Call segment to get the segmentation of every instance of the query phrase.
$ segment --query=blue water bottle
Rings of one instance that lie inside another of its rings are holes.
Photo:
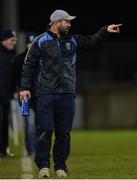
[[[27,96],[26,98],[22,100],[22,108],[21,106],[22,110],[22,116],[29,116],[29,105],[30,107],[29,102],[29,97]]]

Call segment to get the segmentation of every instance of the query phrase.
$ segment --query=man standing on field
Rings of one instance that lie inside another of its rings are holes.
[[[46,32],[36,38],[25,59],[25,62],[23,70],[20,94],[20,99],[21,101],[27,97],[31,98],[31,88],[35,88],[36,101],[37,115],[37,120],[36,124],[37,128],[37,134],[36,151],[35,162],[39,169],[39,177],[50,177],[50,155],[52,135],[53,131],[55,132],[55,139],[53,149],[54,169],[57,177],[66,177],[68,169],[66,163],[66,161],[70,153],[70,134],[72,127],[73,119],[75,111],[75,91],[76,77],[75,73],[76,63],[76,54],[80,52],[90,51],[94,46],[106,40],[110,33],[119,33],[121,24],[114,24],[106,26],[100,29],[96,34],[92,35],[85,36],[79,35],[72,35],[68,32],[71,26],[71,21],[77,17],[70,15],[63,10],[55,10],[50,17],[50,29]]]

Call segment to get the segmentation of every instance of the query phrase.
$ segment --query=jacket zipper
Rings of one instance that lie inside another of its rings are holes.
[[[61,63],[61,55],[60,44],[58,39],[56,39],[58,51],[58,55],[59,59],[58,57],[58,62]]]
[[[39,74],[38,83],[40,84],[41,77],[42,71],[42,69]]]
[[[40,70],[38,78],[38,83],[40,84],[42,72],[43,67],[42,60],[41,58],[40,63]]]
[[[60,64],[60,68],[58,72],[59,82],[60,80],[60,85],[61,87],[63,82],[62,79],[64,79],[64,76],[62,72],[63,62],[62,55],[61,57],[61,52],[60,43],[58,39],[56,39],[58,49],[58,53],[59,59],[58,57],[59,61],[58,59],[59,62],[58,63]]]

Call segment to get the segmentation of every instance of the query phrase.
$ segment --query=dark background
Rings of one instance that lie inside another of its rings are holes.
[[[77,70],[78,83],[81,88],[87,86],[83,83],[91,84],[101,82],[119,83],[119,82],[123,83],[127,82],[132,83],[137,83],[137,34],[136,36],[137,28],[137,18],[135,1],[131,0],[123,1],[114,0],[108,1],[104,0],[96,1],[76,1],[72,0],[66,1],[67,0],[61,1],[62,0],[51,1],[41,0],[37,1],[29,0],[24,0],[22,1],[18,1],[19,27],[22,30],[27,32],[30,31],[34,31],[40,34],[46,31],[46,27],[50,21],[49,18],[52,12],[57,9],[61,9],[67,11],[71,15],[75,15],[78,17],[70,23],[72,24],[71,31],[72,34],[83,34],[81,35],[93,34],[99,30],[103,26],[108,25],[114,23],[122,23],[121,32],[119,35],[112,34],[107,41],[108,44],[103,46],[103,49],[94,50],[85,54],[81,56],[79,61]]]
[[[101,27],[108,24],[117,23],[121,23],[124,25],[121,29],[122,32],[120,36],[120,40],[133,40],[137,39],[136,35],[137,29],[136,8],[135,1],[128,0],[127,2],[118,0],[113,1],[115,0],[108,1],[104,0],[96,1],[77,1],[68,0],[70,1],[63,0],[65,1],[58,0],[54,1],[38,0],[40,1],[34,0],[24,0],[18,2],[18,10],[20,22],[20,27],[21,29],[26,31],[30,31],[34,30],[39,33],[43,33],[46,29],[46,27],[49,22],[49,17],[52,12],[57,9],[62,9],[67,11],[72,15],[76,15],[77,19],[72,22],[72,26],[71,30],[73,33],[84,34],[90,34],[95,32]]]

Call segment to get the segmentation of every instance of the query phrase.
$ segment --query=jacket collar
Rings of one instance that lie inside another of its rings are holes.
[[[67,39],[71,37],[71,34],[62,34],[59,39]],[[46,32],[49,34],[54,38],[58,38],[56,34],[49,30]]]

